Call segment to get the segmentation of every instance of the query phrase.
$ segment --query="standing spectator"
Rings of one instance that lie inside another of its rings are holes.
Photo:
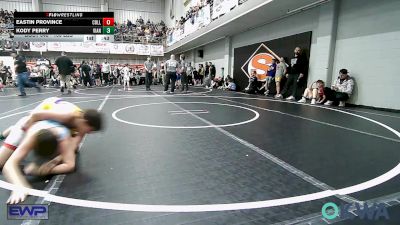
[[[120,85],[120,72],[117,65],[115,65],[112,71],[113,78],[114,82],[113,82],[115,86],[116,84]]]
[[[175,59],[175,55],[171,54],[170,59],[166,61],[164,68],[166,72],[166,82],[164,86],[164,93],[167,93],[169,87],[170,81],[171,83],[171,93],[174,93],[175,87],[177,69],[179,66],[178,60],[177,62]]]
[[[130,67],[129,69],[128,64],[126,64],[123,68],[121,72],[123,79],[123,84],[124,90],[131,90],[129,86],[130,78]]]
[[[15,72],[17,75],[17,81],[20,93],[18,96],[26,96],[26,93],[24,87],[26,86],[30,87],[34,87],[39,91],[40,91],[40,87],[35,83],[29,80],[29,78],[28,69],[27,69],[25,57],[15,54],[17,53],[12,53],[13,59],[14,57]]]
[[[214,79],[216,75],[216,70],[215,66],[211,63],[213,62],[209,62],[209,75],[211,80],[215,80]]]
[[[67,57],[65,52],[62,52],[60,57],[57,58],[55,62],[56,67],[57,66],[60,76],[60,80],[61,90],[60,88],[61,93],[64,93],[64,89],[65,87],[68,91],[68,94],[71,94],[71,87],[72,89],[71,82],[71,74],[73,71],[73,63],[70,58]]]
[[[160,64],[160,68],[161,80],[162,85],[165,85],[166,81],[166,74],[165,67],[165,63],[163,60]]]
[[[203,84],[203,82],[205,75],[205,70],[203,64],[199,64],[199,69],[198,73],[199,77],[199,81],[198,84],[201,85]]]
[[[187,93],[188,89],[188,81],[189,83],[188,77],[186,63],[184,54],[181,54],[180,57],[180,66],[179,68],[181,76],[181,91]]]
[[[157,65],[154,61],[152,68],[152,82],[155,86],[156,85],[158,84],[159,76],[157,66]]]
[[[87,87],[87,86],[91,87],[92,85],[90,74],[91,69],[89,65],[84,61],[82,61],[81,68],[82,73],[82,77],[83,85]]]
[[[145,75],[145,79],[146,91],[151,91],[150,86],[152,82],[152,71],[153,65],[154,63],[152,62],[150,57],[147,57],[147,59],[144,63]]]
[[[206,61],[205,66],[204,78],[207,78],[209,76],[210,72],[210,66],[208,61],[207,63]]]
[[[325,88],[325,93],[328,101],[324,104],[327,105],[333,105],[331,104],[335,102],[335,103],[339,102],[339,107],[343,107],[345,106],[345,102],[349,99],[352,94],[354,86],[354,82],[353,78],[348,75],[348,73],[347,69],[341,69],[339,72],[339,76],[335,81],[331,87],[332,88]]]
[[[99,83],[98,86],[102,86],[103,84],[103,77],[101,75],[101,67],[99,63],[98,65],[95,61],[94,64],[94,69],[95,79],[96,77]]]
[[[186,71],[188,78],[188,83],[189,85],[193,85],[193,76],[192,71],[193,73],[193,67],[191,66],[191,62],[188,62]]]
[[[300,47],[296,47],[294,51],[294,56],[291,60],[291,64],[289,68],[288,73],[286,76],[288,79],[285,86],[284,90],[282,91],[284,95],[291,95],[286,99],[289,100],[295,100],[295,98],[299,84],[303,79],[305,75],[307,65],[307,61]]]
[[[2,84],[5,85],[6,85],[7,77],[7,72],[8,70],[5,65],[4,65],[2,60],[0,60],[0,79],[2,80]]]
[[[265,88],[265,95],[268,95],[269,93],[269,88],[271,81],[275,78],[276,72],[276,68],[277,66],[275,57],[274,59],[273,57],[272,62],[268,69],[267,74],[266,81],[263,87],[259,88],[261,89]]]
[[[101,69],[102,75],[104,81],[104,85],[107,86],[111,85],[110,84],[109,79],[111,70],[111,66],[110,65],[107,61],[107,59],[105,59],[103,64],[102,65]]]
[[[280,61],[277,65],[275,76],[276,89],[276,93],[275,98],[282,98],[281,91],[281,82],[282,78],[287,72],[287,67],[286,65],[285,60],[282,56],[279,61]]]

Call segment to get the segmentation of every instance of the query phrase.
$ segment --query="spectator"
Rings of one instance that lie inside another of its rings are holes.
[[[20,93],[18,96],[26,96],[26,93],[24,87],[26,86],[30,87],[34,87],[39,91],[41,90],[39,86],[35,83],[29,80],[28,69],[27,69],[25,57],[18,55],[14,52],[13,51],[12,56],[14,58],[15,72],[17,75],[17,81]]]
[[[81,65],[83,85],[87,87],[91,87],[92,85],[90,74],[91,69],[89,65],[84,61],[82,61]]]
[[[193,68],[191,64],[191,62],[188,62],[186,71],[188,78],[188,83],[189,85],[193,85],[193,79],[194,81],[193,77],[193,75],[192,71],[193,73]]]
[[[187,70],[187,63],[186,63],[184,54],[181,54],[180,56],[180,60],[179,64],[180,64],[179,68],[179,72],[181,76],[181,91],[187,93],[188,91],[189,82]]]
[[[227,90],[232,91],[236,91],[236,85],[231,77],[228,75],[227,82],[228,80]]]
[[[71,82],[71,75],[74,70],[73,63],[71,59],[67,57],[66,53],[64,52],[62,52],[60,57],[57,58],[55,62],[56,67],[57,66],[60,76],[60,80],[61,90],[60,88],[61,93],[64,93],[64,88],[66,88],[68,92],[68,94],[71,94],[71,90],[72,86],[70,80]]]
[[[110,84],[109,80],[111,71],[111,67],[110,65],[107,61],[107,59],[105,59],[103,64],[102,65],[101,70],[104,83],[104,85],[109,86]]]
[[[259,89],[265,89],[265,95],[268,95],[269,93],[269,87],[271,82],[275,77],[277,64],[276,63],[276,59],[274,58],[273,57],[272,62],[268,69],[267,74],[266,80],[265,84]]]
[[[332,103],[336,103],[339,102],[339,104],[340,108],[345,106],[345,102],[351,97],[353,90],[354,86],[354,82],[353,78],[348,75],[348,73],[347,69],[342,69],[339,71],[339,75],[338,77],[330,88],[325,88],[325,93],[328,101],[324,104],[327,105],[332,105]]]
[[[147,57],[147,61],[144,62],[145,74],[145,79],[146,91],[151,91],[150,86],[152,82],[151,83],[152,79],[152,71],[153,65],[154,63],[152,62],[150,57]]]
[[[216,75],[216,69],[214,65],[213,66],[212,62],[209,62],[209,75],[211,79],[211,80],[215,80],[214,79]]]
[[[289,68],[288,73],[286,76],[288,79],[285,86],[284,90],[282,91],[285,96],[289,95],[286,100],[293,100],[297,99],[295,97],[298,89],[299,83],[303,81],[305,74],[307,65],[307,61],[300,47],[296,47],[294,51],[294,56],[291,60],[291,64]]]
[[[301,100],[297,101],[300,103],[306,103],[307,98],[308,99],[311,99],[311,103],[312,105],[318,103],[316,104],[321,104],[326,101],[326,96],[324,92],[324,82],[321,80],[317,80],[311,84],[309,88],[306,88],[303,95]]]
[[[275,98],[282,98],[281,91],[281,82],[282,78],[287,72],[287,68],[285,60],[282,56],[279,63],[277,66],[275,76],[276,89],[276,93]]]
[[[245,93],[251,94],[255,94],[257,91],[257,85],[258,83],[256,70],[252,70],[252,71],[251,75],[249,79],[249,83],[247,87],[245,89]]]
[[[4,65],[2,60],[0,60],[0,77],[2,81],[2,84],[5,85],[6,85],[7,78],[7,74],[8,70],[6,66]]]

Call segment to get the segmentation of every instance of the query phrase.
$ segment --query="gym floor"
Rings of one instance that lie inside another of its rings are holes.
[[[28,177],[34,188],[49,193],[46,198],[31,195],[25,203],[49,203],[49,220],[21,221],[7,220],[6,201],[11,191],[0,188],[1,213],[0,225],[13,224],[94,224],[98,225],[147,224],[173,225],[178,224],[204,225],[227,224],[333,224],[400,224],[400,179],[398,175],[400,158],[400,114],[359,108],[343,108],[316,106],[252,95],[191,87],[189,94],[163,94],[160,86],[153,86],[151,92],[146,92],[142,85],[130,91],[122,91],[120,87],[80,89],[62,98],[85,108],[93,108],[103,111],[107,126],[102,132],[89,135],[84,140],[79,153],[76,173],[43,178]],[[5,93],[0,93],[0,129],[5,129],[31,110],[45,98],[60,95],[57,89],[45,89],[40,93],[27,88],[28,98],[16,97],[17,89],[7,89]],[[388,209],[390,220],[369,221],[359,220],[327,220],[322,218],[321,207],[328,202],[339,204],[359,202],[384,203]],[[330,190],[344,189],[342,196]],[[0,186],[4,187],[4,177],[0,176]],[[48,196],[61,196],[67,198],[52,198]],[[384,177],[393,177],[390,181]]]

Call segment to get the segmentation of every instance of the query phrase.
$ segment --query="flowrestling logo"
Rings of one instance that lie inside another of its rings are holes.
[[[34,204],[30,205],[26,204],[20,204],[16,205],[7,205],[7,219],[12,220],[27,220],[25,219],[34,220],[47,220],[48,218],[48,205],[42,204]]]
[[[332,202],[327,202],[329,203],[324,204],[321,211],[323,218],[329,220],[333,220],[338,218],[342,220],[353,220],[357,218],[363,220],[375,220],[373,221],[382,220],[389,220],[390,218],[387,209],[383,203],[368,205],[367,203],[361,204],[357,203],[349,204],[343,204],[339,206]]]
[[[265,80],[267,75],[267,72],[272,63],[272,59],[279,59],[280,57],[264,44],[260,44],[260,45],[244,64],[241,68],[244,73],[249,77],[254,69],[256,71],[258,80]]]

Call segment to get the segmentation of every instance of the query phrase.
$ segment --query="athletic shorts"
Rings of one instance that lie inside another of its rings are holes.
[[[281,82],[281,80],[283,76],[281,75],[276,75],[275,78],[275,82]]]
[[[15,150],[21,142],[23,138],[25,135],[25,131],[23,128],[29,119],[29,116],[26,116],[22,118],[13,126],[12,127],[9,134],[5,140],[3,144],[3,146],[4,146],[12,150]]]
[[[83,111],[80,108],[73,104],[65,101],[63,99],[56,97],[51,97],[46,99],[36,107],[35,108],[32,112],[35,113],[35,112],[48,111],[58,111],[64,113],[75,113]]]

